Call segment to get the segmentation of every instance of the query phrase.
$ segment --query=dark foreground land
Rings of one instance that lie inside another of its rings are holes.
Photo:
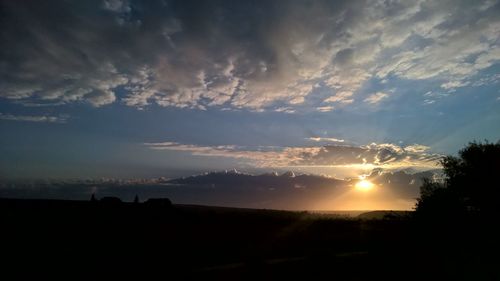
[[[424,279],[457,280],[500,280],[497,235],[476,225],[444,222],[436,224],[424,224],[410,217],[390,216],[380,219],[343,218],[299,212],[274,211],[157,204],[75,201],[0,199],[2,274],[22,279],[26,276],[60,275],[69,280],[84,278],[93,279],[106,276],[112,280],[124,277],[145,279],[152,277],[165,280],[205,279],[226,280],[418,280]]]

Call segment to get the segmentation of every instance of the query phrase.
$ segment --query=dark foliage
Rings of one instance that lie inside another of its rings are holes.
[[[470,218],[479,217],[484,218],[497,216],[500,210],[499,198],[500,194],[500,182],[499,178],[500,172],[500,142],[494,143],[485,142],[485,143],[472,142],[460,151],[458,157],[452,156],[444,157],[441,161],[445,177],[440,181],[433,181],[426,179],[421,187],[421,196],[417,203],[417,215],[425,216],[429,215],[441,219],[445,217],[452,218]]]
[[[428,268],[437,265],[447,271],[447,277],[453,276],[454,280],[499,280],[495,268],[499,261],[498,254],[500,250],[499,211],[498,201],[500,188],[497,177],[500,173],[500,143],[482,143],[472,142],[460,151],[457,157],[451,156],[444,157],[441,162],[444,174],[444,178],[438,181],[433,181],[426,179],[421,187],[421,196],[418,200],[415,214],[416,216],[415,242],[422,254],[421,266]],[[425,251],[433,255],[424,255]]]

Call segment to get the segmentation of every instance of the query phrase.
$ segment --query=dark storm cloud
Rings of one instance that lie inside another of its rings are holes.
[[[114,89],[120,86],[127,88],[131,95],[124,100],[129,105],[144,106],[150,98],[163,105],[195,106],[202,97],[215,104],[226,102],[246,80],[268,79],[263,76],[279,74],[279,55],[274,45],[272,32],[278,29],[276,23],[283,12],[275,3],[264,1],[259,3],[220,1],[201,2],[197,1],[153,1],[139,2],[114,0],[110,1],[46,1],[6,1],[2,3],[3,26],[2,30],[1,73],[4,83],[1,89],[2,96],[14,99],[33,97],[41,99],[61,99],[65,101],[85,100],[97,106],[113,102],[116,98]]]
[[[203,108],[220,105],[261,110],[277,102],[298,106],[320,84],[332,92],[327,102],[347,106],[355,101],[354,95],[370,77],[384,78],[389,75],[409,79],[423,79],[436,78],[443,81],[442,88],[448,90],[469,85],[468,78],[499,61],[498,32],[500,27],[498,5],[495,1],[474,2],[422,1],[403,2],[395,1],[231,1],[129,1],[125,0],[57,1],[4,1],[0,5],[1,24],[0,35],[0,97],[28,102],[67,102],[84,101],[99,107],[119,100],[127,105],[141,108],[153,103],[163,106]],[[318,110],[328,111],[335,107],[322,104]],[[412,38],[420,38],[419,44],[413,44]]]

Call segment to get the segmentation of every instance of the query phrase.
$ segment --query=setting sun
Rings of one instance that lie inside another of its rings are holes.
[[[367,191],[371,190],[374,186],[374,184],[367,180],[362,180],[357,183],[356,182],[355,188],[360,191]]]

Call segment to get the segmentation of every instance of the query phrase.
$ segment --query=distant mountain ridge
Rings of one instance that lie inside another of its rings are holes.
[[[291,202],[300,206],[301,201],[308,201],[308,205],[313,205],[315,201],[323,201],[328,198],[335,198],[352,192],[359,178],[339,179],[325,176],[309,174],[296,174],[291,171],[280,174],[275,172],[256,175],[241,173],[233,170],[231,171],[213,172],[170,180],[166,183],[175,185],[187,192],[198,190],[212,190],[205,198],[217,197],[213,194],[219,193],[221,198],[230,198],[239,202],[247,200],[257,202],[274,202],[270,205],[284,201]],[[379,190],[369,197],[378,197],[381,201],[380,192],[390,196],[391,200],[410,202],[419,196],[420,187],[423,178],[434,178],[439,174],[438,170],[413,173],[402,171],[391,172],[375,170],[364,178],[371,181]],[[287,208],[293,203],[280,203],[278,208]],[[252,204],[248,207],[260,207]]]
[[[87,181],[34,184],[19,184],[0,187],[0,197],[7,198],[32,198],[77,200],[87,200],[94,194],[99,197],[110,196],[118,197],[126,202],[130,202],[137,196],[143,201],[152,198],[170,198],[175,204],[190,204],[245,208],[293,210],[362,210],[382,208],[387,209],[410,209],[419,195],[419,189],[423,177],[433,178],[438,171],[429,171],[411,174],[405,171],[389,172],[375,170],[364,178],[373,183],[376,187],[373,192],[362,194],[356,191],[355,184],[360,178],[340,179],[318,175],[287,172],[280,174],[274,172],[257,175],[246,174],[235,170],[227,170],[173,179],[160,178],[152,180],[116,181]],[[383,205],[378,205],[372,202],[378,202]]]
[[[344,184],[348,181],[323,176],[306,174],[297,175],[292,171],[288,171],[280,175],[275,172],[256,175],[242,173],[232,170],[233,171],[214,172],[206,173],[201,175],[197,175],[169,180],[167,182],[171,184],[190,185],[206,185],[219,186],[250,187],[254,187],[258,186],[279,188],[294,187],[292,188],[319,187],[326,186],[330,187]]]
[[[211,172],[202,174],[168,180],[166,182],[171,184],[188,185],[205,185],[226,186],[230,185],[237,186],[253,186],[257,185],[281,187],[309,187],[311,188],[326,185],[330,187],[335,186],[349,184],[353,181],[357,181],[357,178],[339,179],[322,175],[306,174],[300,174],[296,175],[293,171],[288,171],[281,174],[275,172],[256,175],[238,172],[236,169],[217,172]],[[435,178],[437,171],[429,171],[413,173],[409,173],[405,171],[389,172],[378,171],[374,170],[371,174],[366,176],[365,179],[369,180],[376,184],[418,185],[420,184],[422,178]]]

